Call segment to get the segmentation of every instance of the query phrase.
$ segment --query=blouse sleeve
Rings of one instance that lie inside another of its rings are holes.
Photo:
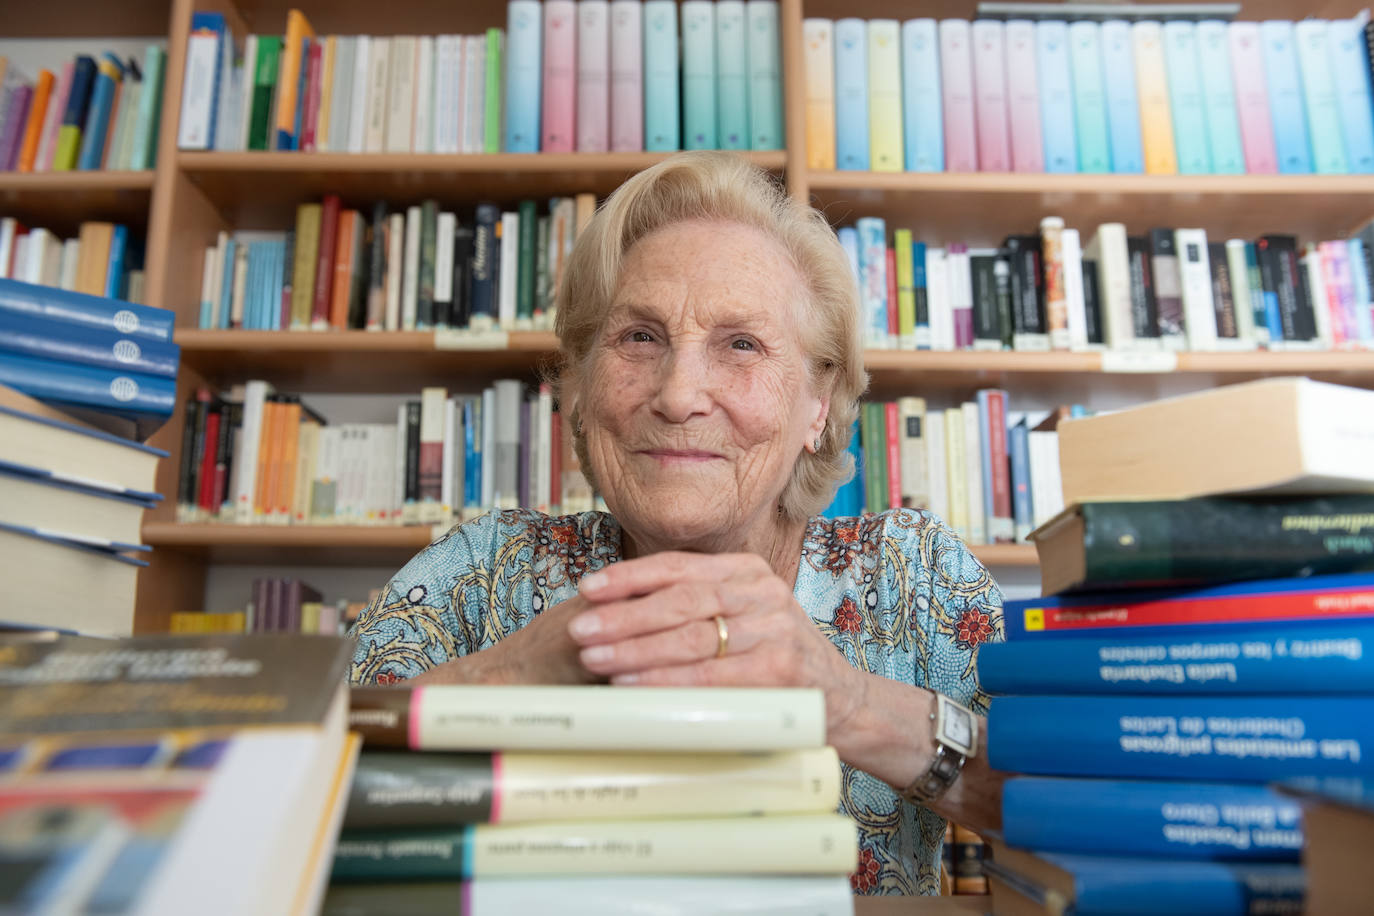
[[[410,560],[388,583],[360,615],[351,633],[358,639],[349,680],[355,684],[391,684],[413,677],[433,667],[482,647],[483,641],[473,637],[473,628],[463,613],[466,605],[472,602],[468,587],[475,579],[489,583],[489,574],[502,528],[498,514],[489,514],[455,527]]]
[[[953,531],[933,516],[923,513],[925,523],[907,527],[907,559],[925,568],[908,580],[915,586],[907,601],[918,631],[924,635],[924,644],[916,653],[916,684],[943,694],[986,714],[989,700],[977,684],[976,665],[978,647],[987,642],[1000,642],[1005,638],[1001,591],[988,571]]]

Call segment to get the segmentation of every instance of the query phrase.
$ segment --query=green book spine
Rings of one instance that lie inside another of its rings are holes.
[[[59,130],[57,144],[53,166],[54,171],[74,170],[82,141],[82,128],[78,125],[62,125]]]
[[[1177,501],[1093,503],[1083,504],[1085,572],[1083,586],[1091,588],[1191,585],[1203,582],[1306,575],[1322,575],[1374,570],[1374,495],[1342,495],[1322,497],[1252,499],[1206,498]]]
[[[874,513],[882,512],[885,507],[886,474],[885,418],[882,404],[869,402],[863,405],[861,430],[864,459],[864,476],[865,510]]]
[[[487,31],[485,90],[484,152],[489,153],[499,153],[501,149],[502,119],[503,110],[502,101],[503,54],[504,32],[498,28],[492,28]]]
[[[550,235],[551,217],[546,215],[538,218],[536,244],[535,287],[535,305],[536,315],[546,312],[552,307],[554,292],[551,285],[548,267],[548,252]]]
[[[435,322],[435,280],[437,245],[437,201],[427,200],[421,204],[420,237],[420,254],[416,316],[416,326],[420,329],[433,327]]]
[[[250,102],[251,106],[248,145],[249,150],[267,150],[271,127],[271,110],[277,82],[280,62],[281,38],[277,36],[259,36],[255,72],[252,77]]]
[[[530,199],[519,202],[519,239],[517,293],[517,319],[523,321],[532,321],[535,308],[535,282],[537,251],[538,221],[535,202]]]
[[[139,110],[137,118],[132,152],[130,156],[130,168],[138,171],[155,168],[165,77],[166,53],[157,45],[149,45],[145,52],[143,90],[139,100]]]

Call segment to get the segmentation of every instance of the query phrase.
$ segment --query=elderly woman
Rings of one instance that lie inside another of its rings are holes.
[[[975,711],[987,708],[973,675],[976,648],[1002,633],[1000,592],[988,573],[949,529],[928,513],[910,508],[833,521],[818,516],[853,469],[846,449],[865,384],[856,286],[845,254],[821,215],[787,197],[767,175],[731,153],[690,153],[672,157],[629,180],[609,198],[577,240],[559,290],[560,400],[581,465],[611,511],[551,518],[529,510],[497,511],[455,528],[403,567],[359,620],[353,680],[360,683],[604,683],[619,685],[809,686],[824,690],[828,738],[845,764],[841,810],[861,825],[861,865],[852,882],[863,893],[937,893],[944,816],[977,828],[997,824],[998,778],[975,752],[959,767]]]

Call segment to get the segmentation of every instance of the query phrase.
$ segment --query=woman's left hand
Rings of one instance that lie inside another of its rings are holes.
[[[696,686],[816,687],[825,692],[828,732],[835,734],[862,704],[865,679],[818,629],[796,600],[790,587],[757,554],[701,554],[669,552],[613,564],[581,580],[580,594],[594,606],[569,622],[569,634],[583,648],[579,657],[584,667],[621,685]],[[716,617],[722,620],[727,637],[723,648]]]

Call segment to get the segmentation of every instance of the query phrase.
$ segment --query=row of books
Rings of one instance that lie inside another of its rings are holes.
[[[253,579],[250,591],[241,609],[225,611],[180,611],[169,614],[169,632],[175,634],[196,634],[219,633],[225,634],[274,632],[331,635],[344,635],[362,611],[376,596],[376,589],[363,601],[342,598],[332,601],[323,601],[316,590],[292,578]]]
[[[1159,910],[1242,912],[1255,907],[1296,913],[1309,893],[1309,912],[1338,912],[1316,906],[1319,892],[1350,897],[1318,886],[1303,808],[1281,785],[1296,780],[1367,780],[1374,673],[1367,650],[1374,645],[1374,554],[1369,553],[1369,523],[1374,505],[1374,399],[1368,391],[1280,378],[1193,394],[1094,418],[1068,420],[1060,429],[1065,489],[1075,500],[1063,516],[1036,533],[1046,596],[1006,604],[1006,643],[981,646],[977,663],[980,685],[993,695],[988,718],[988,763],[1010,774],[1002,796],[1002,832],[986,865],[996,914],[1047,912],[1047,888],[1065,908],[1095,912],[1110,895],[1146,895]],[[1226,474],[1173,454],[1185,440]],[[1254,459],[1295,445],[1302,454],[1278,463]],[[1094,468],[1132,454],[1131,474]],[[1346,835],[1366,853],[1374,846],[1374,830]],[[1240,475],[1227,454],[1247,457]],[[1330,448],[1359,454],[1332,456]]]
[[[318,36],[300,9],[288,12],[285,35],[249,35],[240,51],[222,14],[196,12],[189,40],[178,143],[182,149],[419,153],[668,151],[680,149],[782,149],[783,133],[778,7],[776,0],[689,0],[679,8],[675,0],[509,0],[507,28],[490,28],[478,35]]]
[[[1063,507],[1056,426],[1063,418],[1087,415],[1083,407],[1060,407],[1041,420],[1010,410],[1007,391],[985,388],[971,400],[942,410],[928,408],[925,399],[910,396],[889,402],[865,401],[849,450],[855,456],[856,476],[840,488],[825,515],[836,518],[903,507],[928,509],[971,544],[1023,542],[1033,529],[1053,519]]]
[[[825,170],[1192,174],[1374,173],[1374,129],[1365,15],[1355,19],[1247,22],[1172,20],[980,20],[808,19],[804,21],[808,165]]]
[[[159,45],[148,45],[141,65],[135,56],[124,60],[109,51],[98,58],[82,54],[68,61],[55,72],[42,68],[34,78],[0,55],[0,171],[37,172],[73,170],[143,170],[155,167],[167,52]]]
[[[432,199],[391,214],[381,201],[369,213],[345,207],[336,194],[298,207],[295,229],[285,232],[221,232],[215,244],[207,247],[203,264],[199,321],[201,328],[410,330],[434,328],[549,329],[552,325],[555,292],[574,240],[596,209],[594,194],[549,199],[545,213],[534,200],[522,200],[515,209],[503,211],[497,204],[480,203],[462,220]]]
[[[145,284],[143,242],[136,236],[131,236],[127,226],[103,221],[86,221],[81,224],[76,238],[64,239],[44,227],[30,228],[14,217],[2,217],[0,221],[0,279],[7,278],[34,284],[138,303],[143,301]]]
[[[186,404],[177,504],[179,520],[274,524],[450,524],[494,508],[530,507],[552,515],[593,510],[595,500],[579,467],[547,384],[531,392],[519,380],[500,380],[479,395],[450,395],[441,387],[425,388],[420,397],[399,404],[396,424],[358,423],[330,424],[294,396],[275,394],[265,381],[251,381],[222,400],[203,390]]]
[[[867,346],[908,349],[1177,351],[1374,348],[1373,225],[1366,225],[1351,238],[1300,245],[1295,236],[1274,234],[1255,239],[1212,240],[1202,228],[1156,228],[1143,235],[1130,235],[1124,223],[1103,223],[1088,237],[1051,215],[1041,220],[1038,234],[1009,235],[999,247],[937,246],[914,239],[911,230],[895,229],[889,238],[886,220],[867,216],[837,231],[859,281]]]

